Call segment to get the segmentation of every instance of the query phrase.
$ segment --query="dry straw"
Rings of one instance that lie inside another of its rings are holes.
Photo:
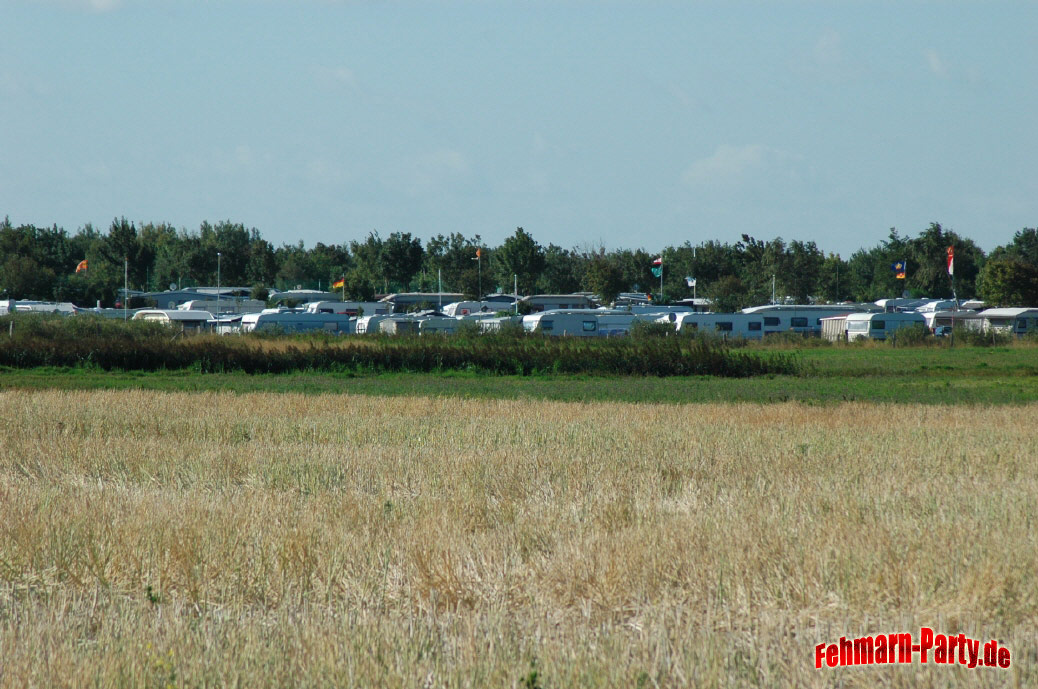
[[[132,392],[0,392],[0,655],[0,686],[749,686],[1034,686],[1038,681],[1033,652],[1038,591],[1036,406],[975,409],[857,404],[820,408],[795,404],[670,406],[334,396]],[[1015,654],[1010,671],[911,666],[815,671],[814,644],[867,633],[915,631],[922,625],[1003,641]]]

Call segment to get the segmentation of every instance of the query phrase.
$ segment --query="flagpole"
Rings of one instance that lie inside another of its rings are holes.
[[[124,296],[123,300],[124,310],[124,321],[128,319],[128,257],[124,257]]]
[[[663,264],[662,253],[660,256],[660,302],[665,301],[663,289]]]

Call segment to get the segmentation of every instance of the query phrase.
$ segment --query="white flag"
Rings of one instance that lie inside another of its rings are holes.
[[[686,277],[686,282],[688,287],[695,287],[697,282],[695,278],[688,276],[690,277]]]

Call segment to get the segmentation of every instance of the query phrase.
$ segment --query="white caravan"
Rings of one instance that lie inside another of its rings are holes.
[[[192,311],[179,310],[143,309],[138,311],[133,315],[132,320],[140,320],[160,323],[178,328],[185,332],[200,332],[210,329],[215,322],[213,315],[207,311],[196,310]]]
[[[762,339],[764,332],[764,320],[762,316],[756,314],[738,313],[688,313],[684,314],[670,314],[659,319],[660,322],[673,322],[677,332],[685,335],[694,334],[708,335],[728,339],[738,337],[749,339]]]
[[[176,307],[178,310],[189,311],[205,310],[214,313],[233,313],[237,314],[252,313],[258,313],[265,309],[266,305],[264,301],[252,299],[229,297],[223,297],[218,301],[214,299],[198,299],[185,302]]]
[[[565,335],[583,337],[612,336],[620,336],[629,334],[631,326],[638,319],[636,315],[624,310],[586,309],[558,309],[527,315],[522,318],[522,325],[527,332],[537,332],[550,335]]]
[[[244,333],[267,330],[280,330],[286,333],[295,333],[313,331],[322,331],[334,334],[348,334],[354,332],[356,320],[347,314],[337,314],[307,313],[299,310],[281,309],[267,309],[260,313],[242,315],[241,330]]]
[[[499,302],[477,301],[460,301],[443,306],[441,312],[451,317],[459,317],[482,314],[494,315],[501,310],[507,310],[507,305],[504,305]]]
[[[857,304],[843,305],[779,305],[775,304],[742,309],[742,313],[763,316],[764,335],[775,333],[788,332],[816,335],[821,335],[822,326],[821,319],[836,316],[840,316],[852,313],[875,312],[880,310],[878,306]]]
[[[392,305],[380,302],[336,301],[318,301],[305,304],[302,309],[308,313],[319,313],[346,314],[351,316],[368,315],[387,315],[392,313]]]
[[[846,329],[848,341],[867,338],[871,339],[884,340],[896,330],[918,324],[926,327],[926,321],[922,314],[915,312],[889,312],[885,313],[851,313],[846,316]]]

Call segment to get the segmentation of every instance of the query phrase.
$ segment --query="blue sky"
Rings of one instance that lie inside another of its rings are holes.
[[[912,237],[935,220],[991,249],[1038,221],[1038,2],[917,2],[420,2],[76,0],[0,0],[0,213],[15,223],[58,224],[72,233],[88,221],[103,230],[117,216],[196,229],[203,220],[243,222],[274,243],[344,243],[375,230],[429,236],[456,231],[497,244],[521,225],[544,245],[648,249],[712,239],[736,242],[741,234],[809,241],[844,256],[882,241],[893,226]]]

